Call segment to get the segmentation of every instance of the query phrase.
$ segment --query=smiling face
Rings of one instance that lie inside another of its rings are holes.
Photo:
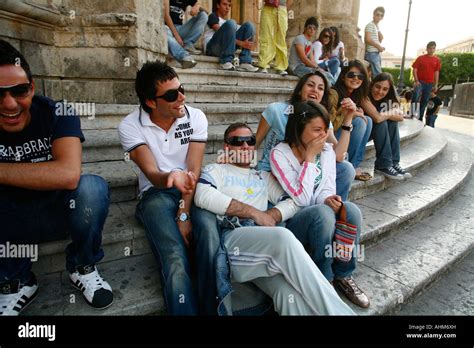
[[[30,91],[27,95],[19,97],[13,97],[10,92],[6,92],[4,97],[0,97],[0,131],[11,132],[20,132],[30,123],[31,119],[30,109],[34,93],[34,83],[32,82]],[[15,86],[21,84],[28,84],[29,82],[27,75],[21,66],[9,65],[0,66],[0,87],[4,87]]]
[[[305,125],[303,132],[302,132],[300,141],[305,147],[313,140],[323,135],[326,135],[327,131],[326,126],[322,117],[315,117],[310,120],[310,122]]]
[[[332,35],[332,33],[328,31],[325,31],[322,35],[321,42],[324,46],[328,45],[331,39]]]
[[[323,80],[320,76],[314,75],[309,77],[302,89],[300,93],[301,99],[302,101],[313,100],[320,104],[323,97],[325,89],[325,85]]]
[[[250,145],[245,141],[239,146],[234,146],[226,142],[224,144],[224,149],[229,155],[228,162],[240,167],[248,168],[253,163],[255,146],[254,145]],[[241,127],[234,130],[228,133],[226,140],[235,137],[250,137],[254,135],[249,129],[245,127]]]
[[[372,97],[375,101],[379,101],[385,98],[387,95],[390,89],[390,85],[389,81],[379,81],[374,83],[371,90]]]
[[[160,118],[169,119],[176,119],[185,116],[185,95],[179,92],[176,101],[168,102],[162,98],[157,98],[153,101],[154,100],[147,100],[147,105],[156,111]],[[157,84],[157,89],[156,96],[163,96],[167,91],[171,90],[175,90],[179,88],[181,84],[177,78],[172,78],[174,79]]]
[[[355,75],[359,76],[362,74],[360,70],[356,67],[352,67],[346,74],[343,79],[344,81],[345,86],[348,92],[351,93],[362,85],[363,80],[359,78],[353,77],[348,77],[353,75],[351,73],[357,74]]]

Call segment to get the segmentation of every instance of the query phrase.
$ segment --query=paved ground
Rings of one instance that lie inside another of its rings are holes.
[[[421,293],[401,309],[398,315],[474,315],[474,251],[458,264],[452,268],[450,272],[436,282],[427,290]],[[437,129],[441,130],[450,140],[456,140],[465,144],[470,149],[474,157],[474,120],[471,119],[449,116],[448,111],[444,109],[438,117],[435,125]],[[474,181],[472,178],[466,185],[474,185]],[[450,204],[449,202],[445,208],[449,208]],[[473,211],[470,217],[474,217]],[[454,199],[459,200],[459,196]]]

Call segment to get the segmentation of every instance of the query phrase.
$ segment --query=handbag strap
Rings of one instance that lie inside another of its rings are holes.
[[[341,207],[339,211],[339,221],[343,222],[347,222],[347,214],[345,205],[342,203],[341,202]]]

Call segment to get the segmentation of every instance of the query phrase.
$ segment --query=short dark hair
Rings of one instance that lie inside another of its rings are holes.
[[[373,11],[373,15],[374,15],[378,12],[382,12],[380,13],[385,14],[385,10],[384,7],[380,6],[374,9],[376,10]]]
[[[230,133],[237,129],[244,128],[246,128],[250,130],[253,136],[253,134],[254,134],[252,129],[245,123],[241,122],[237,122],[230,125],[229,125],[225,131],[224,136],[224,142],[227,142],[228,136]]]
[[[149,113],[153,110],[146,105],[146,100],[155,99],[157,91],[157,83],[162,83],[179,77],[178,76],[174,69],[165,63],[158,61],[146,62],[136,74],[135,89],[140,102],[141,107],[147,112]]]
[[[427,48],[432,47],[430,46],[435,46],[436,48],[436,42],[435,41],[432,41],[428,42],[428,43],[426,47]]]
[[[31,83],[33,79],[31,71],[28,63],[22,54],[8,42],[0,39],[0,66],[7,65],[18,65],[18,64],[22,67],[25,72],[30,83]]]
[[[384,72],[377,74],[372,80],[370,84],[369,91],[369,96],[371,101],[374,105],[390,101],[393,103],[400,103],[397,93],[395,89],[394,84],[393,78],[391,74]],[[381,81],[388,81],[389,85],[389,90],[386,96],[381,100],[377,102],[373,99],[372,94],[372,89],[375,83],[379,82],[383,82]]]
[[[301,136],[303,132],[306,125],[314,118],[320,117],[323,119],[326,129],[328,129],[330,122],[329,116],[327,110],[321,105],[311,100],[307,100],[309,101],[299,102],[294,105],[294,113],[289,116],[285,131],[285,135],[284,142],[290,146],[295,145],[297,146],[302,145],[301,140]]]
[[[319,28],[319,24],[316,18],[314,17],[309,17],[305,22],[304,28],[305,30],[308,26],[313,25],[317,28]]]
[[[358,69],[364,76],[361,86],[352,93],[350,97],[358,106],[362,100],[368,97],[369,87],[368,77],[368,73],[365,64],[360,61],[356,59],[348,62],[348,65],[343,67],[339,76],[333,88],[338,92],[340,101],[342,96],[342,98],[348,97],[347,90],[344,81],[345,76],[350,69],[354,67]]]

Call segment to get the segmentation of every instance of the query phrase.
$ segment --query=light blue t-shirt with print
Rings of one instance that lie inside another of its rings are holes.
[[[277,145],[284,140],[286,127],[289,115],[293,113],[292,105],[287,102],[277,102],[269,104],[262,114],[262,116],[266,121],[270,127],[270,128],[263,142],[263,150],[262,158],[257,165],[257,170],[270,172],[271,170],[270,162],[269,158],[271,150]],[[329,128],[333,128],[332,123],[330,123]]]
[[[289,102],[277,102],[269,104],[262,114],[262,116],[268,124],[270,128],[263,142],[263,150],[262,159],[258,162],[257,169],[269,172],[271,171],[269,158],[271,150],[277,145],[284,140],[286,124],[288,120],[288,116],[292,111]]]

